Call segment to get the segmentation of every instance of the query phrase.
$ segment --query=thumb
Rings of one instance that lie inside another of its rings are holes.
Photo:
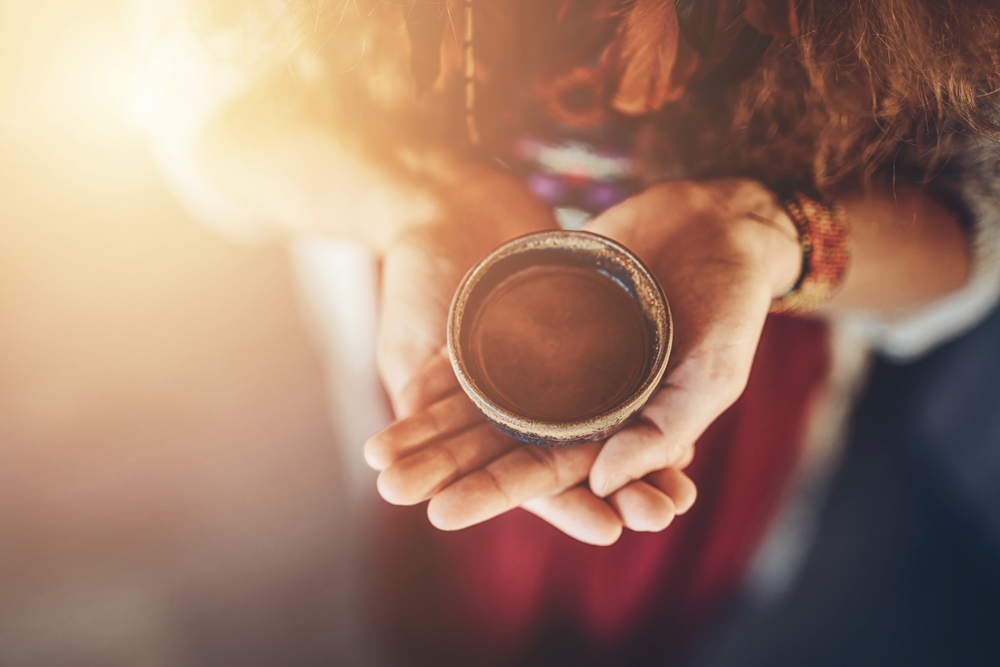
[[[460,386],[452,368],[446,347],[442,347],[423,362],[406,382],[396,392],[390,391],[390,400],[397,419],[402,419],[422,410],[454,391]]]

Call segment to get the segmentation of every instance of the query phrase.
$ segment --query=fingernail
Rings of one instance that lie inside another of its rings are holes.
[[[618,475],[613,477],[603,485],[602,489],[598,495],[603,498],[618,490],[629,482],[630,478],[626,475]]]

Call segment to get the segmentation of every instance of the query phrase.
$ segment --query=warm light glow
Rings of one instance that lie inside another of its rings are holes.
[[[8,99],[7,110],[12,106],[32,107],[36,120],[56,123],[81,135],[99,133],[102,139],[112,138],[125,118],[130,85],[136,69],[136,61],[125,16],[120,10],[114,13],[103,11],[110,3],[105,0],[92,0],[88,2],[28,3],[9,3],[4,22],[6,29],[0,33],[7,59],[4,73],[14,80],[13,100]],[[24,30],[26,24],[39,30]]]
[[[297,627],[337,627],[337,619],[298,602],[331,585],[324,580],[340,537],[338,469],[318,363],[301,330],[282,248],[248,249],[226,244],[191,221],[168,191],[150,155],[141,116],[132,115],[135,87],[158,91],[145,76],[140,26],[125,11],[133,0],[0,0],[0,665],[103,665],[114,667],[148,665],[287,664],[286,653],[311,642]],[[261,636],[282,637],[280,657],[270,652]],[[220,657],[213,647],[245,649],[245,653]],[[146,111],[168,113],[152,96]]]

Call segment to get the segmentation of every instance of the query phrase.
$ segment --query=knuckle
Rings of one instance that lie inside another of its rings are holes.
[[[647,473],[653,470],[666,468],[672,466],[684,458],[686,449],[685,445],[675,439],[669,439],[664,436],[662,445],[657,450],[657,456],[653,462],[653,466],[643,473]]]
[[[444,432],[445,425],[440,405],[435,405],[424,412],[423,419],[425,423],[425,427],[430,434],[440,434]]]
[[[513,507],[518,503],[514,503],[512,498],[501,478],[496,473],[490,465],[482,469],[482,473],[497,491],[504,503],[505,507]]]
[[[693,352],[677,370],[676,382],[691,392],[703,392],[719,403],[724,403],[726,407],[736,401],[746,388],[752,363],[752,357],[748,359],[741,346],[727,345],[706,352]]]
[[[551,451],[535,445],[528,445],[523,448],[526,455],[545,470],[553,483],[559,483],[561,479],[559,468]]]
[[[449,472],[445,477],[444,482],[440,485],[443,487],[464,473],[463,467],[460,462],[450,443],[440,447],[440,454],[445,461],[445,464]]]

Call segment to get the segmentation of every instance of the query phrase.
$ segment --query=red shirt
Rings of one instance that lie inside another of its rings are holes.
[[[437,531],[428,524],[423,508],[386,508],[375,562],[382,627],[407,664],[424,665],[589,665],[666,664],[683,653],[706,629],[738,587],[753,554],[781,502],[797,459],[811,396],[827,375],[828,353],[825,328],[818,321],[772,316],[765,328],[745,394],[698,441],[695,460],[687,471],[698,486],[699,498],[692,510],[659,534],[626,532],[613,547],[596,547],[577,542],[521,509],[454,534]]]

